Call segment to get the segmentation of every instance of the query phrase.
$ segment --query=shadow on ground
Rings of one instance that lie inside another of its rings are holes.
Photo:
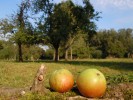
[[[79,65],[84,66],[95,66],[106,67],[117,70],[132,71],[133,71],[133,62],[123,62],[125,61],[121,62],[109,61],[101,61],[95,60],[97,61],[59,61],[56,63],[65,64],[69,64],[77,66]],[[42,61],[40,62],[50,63],[54,63],[54,61]]]

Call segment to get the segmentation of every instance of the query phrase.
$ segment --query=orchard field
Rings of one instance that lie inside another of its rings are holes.
[[[73,76],[74,74],[74,79],[76,80],[77,75],[82,71],[89,68],[95,68],[99,70],[105,75],[107,82],[107,88],[106,92],[103,97],[94,99],[102,99],[109,100],[107,99],[120,100],[129,100],[133,99],[133,59],[87,59],[83,60],[65,61],[60,61],[56,63],[52,61],[46,61],[28,62],[24,62],[22,63],[10,61],[0,61],[0,100],[87,100],[87,98],[82,98],[80,93],[79,93],[77,88],[75,84],[73,88],[71,91],[64,93],[59,93],[52,91],[51,91],[44,95],[45,94],[37,94],[29,92],[26,92],[23,96],[19,94],[11,93],[13,90],[25,88],[31,86],[36,73],[41,64],[44,64],[46,67],[46,78],[44,82],[44,86],[49,89],[50,89],[49,82],[49,77],[53,71],[63,68],[67,69],[72,72]]]

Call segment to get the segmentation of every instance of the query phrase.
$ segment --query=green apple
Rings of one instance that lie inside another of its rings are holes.
[[[100,97],[105,93],[106,87],[106,80],[104,76],[99,70],[95,69],[87,69],[85,70],[79,74],[79,76],[77,78],[76,83],[79,91],[83,96],[88,97]]]

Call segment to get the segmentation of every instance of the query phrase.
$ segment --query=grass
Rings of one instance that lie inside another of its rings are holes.
[[[36,73],[41,64],[45,64],[47,68],[46,79],[44,85],[47,87],[49,87],[48,81],[49,77],[53,71],[58,69],[65,68],[69,70],[73,73],[75,80],[76,80],[77,75],[82,71],[88,68],[96,68],[102,72],[106,77],[108,85],[109,84],[115,84],[128,82],[132,83],[133,81],[133,59],[87,59],[83,60],[67,61],[60,61],[57,63],[56,63],[52,61],[46,61],[30,62],[26,62],[20,63],[16,62],[4,61],[0,61],[0,87],[11,87],[15,88],[26,87],[31,86]],[[19,97],[19,99],[26,100],[30,100],[34,99],[39,100],[62,100],[64,97],[77,95],[77,93],[75,91],[71,90],[72,91],[62,94],[55,92],[51,92],[44,97],[36,94],[27,94],[23,97]],[[131,94],[131,92],[128,93]],[[128,97],[128,95],[125,96]]]

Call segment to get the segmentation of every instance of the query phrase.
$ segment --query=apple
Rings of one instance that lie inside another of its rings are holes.
[[[104,76],[99,70],[95,69],[87,69],[85,70],[78,75],[76,82],[78,89],[81,94],[86,97],[99,97],[103,96],[104,92],[105,94],[106,88],[106,80]]]
[[[51,88],[52,89],[57,92],[62,93],[66,92],[72,89],[74,83],[74,79],[72,73],[66,69],[60,69],[55,71],[51,74],[51,75],[49,79],[49,83]]]

